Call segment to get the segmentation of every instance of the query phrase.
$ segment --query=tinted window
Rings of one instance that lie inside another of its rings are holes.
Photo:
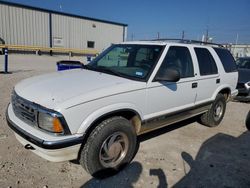
[[[164,69],[173,68],[179,70],[181,78],[192,77],[194,76],[193,65],[192,59],[189,51],[188,48],[184,47],[171,46],[168,51],[166,56],[160,68],[160,70]]]
[[[218,72],[218,70],[215,62],[212,56],[208,50],[204,48],[194,48],[198,61],[200,71],[200,75],[206,75],[217,74]]]
[[[243,69],[250,69],[250,58],[239,58],[236,63],[237,63],[238,67],[238,68]]]
[[[214,48],[214,49],[219,57],[223,65],[225,72],[232,72],[237,71],[237,67],[233,57],[229,51],[225,49],[218,48]]]

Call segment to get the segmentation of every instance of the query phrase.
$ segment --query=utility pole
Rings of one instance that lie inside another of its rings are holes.
[[[235,45],[239,44],[238,43],[238,40],[239,36],[237,32]]]
[[[160,39],[160,34],[161,33],[157,32],[157,39]]]
[[[234,46],[233,52],[234,57],[236,57],[236,55],[234,53],[235,53],[236,45],[238,44],[238,40],[239,36],[237,32],[236,39]]]
[[[206,29],[206,33],[205,42],[208,42],[209,37],[208,33],[208,29]]]
[[[134,39],[134,34],[132,32],[131,37],[131,41],[135,40]]]
[[[182,40],[184,40],[185,35],[185,31],[183,29],[182,34]]]

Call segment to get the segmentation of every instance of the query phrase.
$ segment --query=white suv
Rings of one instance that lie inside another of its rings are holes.
[[[99,177],[108,170],[117,171],[132,160],[135,154],[137,141],[137,135],[195,116],[200,115],[201,122],[209,127],[217,126],[221,121],[224,115],[227,101],[238,94],[236,88],[238,74],[234,60],[229,51],[220,46],[199,44],[189,41],[172,42],[168,41],[141,41],[139,42],[126,42],[121,44],[113,45],[88,64],[81,69],[64,71],[38,76],[21,81],[13,90],[11,102],[8,107],[6,115],[9,126],[14,130],[16,138],[28,149],[49,161],[61,161],[78,159],[84,168],[95,177]]]

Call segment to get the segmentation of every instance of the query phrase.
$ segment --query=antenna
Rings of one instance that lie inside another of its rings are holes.
[[[185,35],[185,31],[183,29],[182,34],[182,41],[184,39]]]

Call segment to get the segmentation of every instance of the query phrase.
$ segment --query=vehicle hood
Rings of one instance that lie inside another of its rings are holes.
[[[238,81],[240,83],[245,83],[249,81],[250,81],[250,69],[238,69],[239,76]]]
[[[82,69],[74,70],[70,70],[57,72],[29,78],[22,81],[15,86],[15,92],[20,96],[30,101],[51,109],[56,109],[57,106],[67,101],[67,107],[73,106],[78,104],[69,103],[69,99],[76,102],[78,100],[72,100],[77,97],[81,96],[81,101],[77,102],[82,103],[116,94],[133,90],[141,89],[146,86],[146,83],[127,79],[103,73]]]

